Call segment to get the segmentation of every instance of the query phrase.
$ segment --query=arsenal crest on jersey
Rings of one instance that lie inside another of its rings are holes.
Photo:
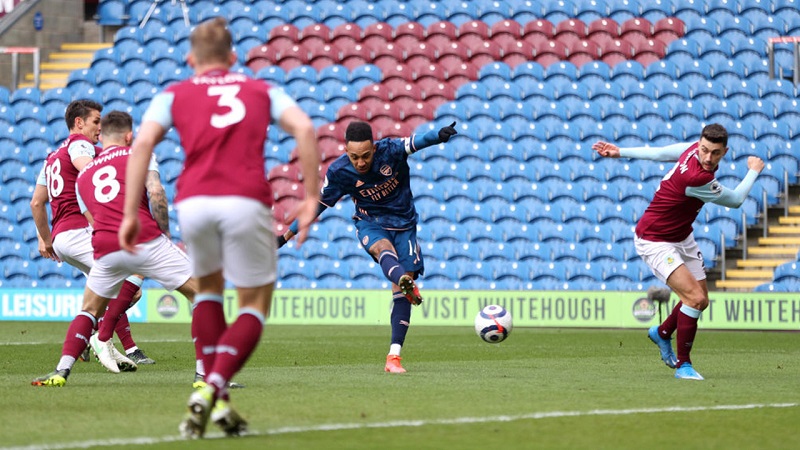
[[[390,166],[389,165],[385,165],[380,168],[380,173],[385,176],[387,176],[387,177],[392,175],[392,170]]]

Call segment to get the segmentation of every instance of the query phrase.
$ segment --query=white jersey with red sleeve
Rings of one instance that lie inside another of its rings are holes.
[[[180,135],[182,145],[186,154],[183,170],[177,182],[176,203],[193,196],[239,196],[253,198],[270,207],[273,202],[272,189],[265,177],[264,158],[264,145],[271,120],[271,105],[270,86],[262,81],[252,79],[244,75],[221,70],[212,70],[166,88],[165,94],[172,96],[170,111],[172,123]]]
[[[636,235],[640,238],[651,241],[668,242],[680,242],[687,238],[693,231],[692,224],[705,202],[699,198],[687,195],[687,190],[695,187],[708,186],[713,190],[715,177],[714,173],[705,170],[701,167],[698,157],[698,143],[693,143],[681,155],[675,165],[663,178],[650,204],[639,221],[636,228]],[[717,189],[721,189],[717,182]]]
[[[117,232],[123,219],[126,167],[131,147],[109,146],[80,172],[77,179],[77,187],[81,202],[92,215],[94,220],[92,242],[95,259],[120,250]],[[137,243],[149,242],[162,234],[150,211],[147,194],[143,192],[138,211],[141,228]]]
[[[76,199],[75,183],[79,172],[72,162],[76,158],[87,156],[93,159],[99,150],[86,136],[78,134],[72,134],[54,151],[47,156],[42,169],[37,180],[37,184],[46,186],[52,213],[51,223],[53,240],[60,232],[76,229],[88,227],[88,221],[81,212]]]

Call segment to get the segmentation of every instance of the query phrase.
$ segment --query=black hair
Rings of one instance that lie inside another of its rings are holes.
[[[373,135],[371,126],[367,122],[359,121],[353,121],[348,126],[345,133],[345,143],[352,141],[356,142],[373,141]]]
[[[75,125],[75,120],[80,117],[85,120],[91,113],[91,111],[95,110],[102,113],[103,106],[94,101],[86,99],[80,99],[71,102],[66,108],[65,119],[69,130],[73,129]]]
[[[722,125],[717,123],[713,123],[708,125],[704,127],[701,134],[701,138],[705,138],[707,140],[712,143],[718,144],[722,144],[724,148],[727,147],[728,135],[727,131]]]

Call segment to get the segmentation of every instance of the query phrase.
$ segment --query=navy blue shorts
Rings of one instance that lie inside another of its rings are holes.
[[[423,256],[416,237],[416,227],[406,230],[387,230],[371,222],[363,220],[359,220],[355,222],[356,230],[356,235],[362,247],[369,253],[369,248],[376,242],[382,239],[388,239],[392,244],[397,252],[398,260],[401,265],[406,271],[415,273],[415,279],[424,273],[424,265]],[[373,260],[377,260],[370,254]]]

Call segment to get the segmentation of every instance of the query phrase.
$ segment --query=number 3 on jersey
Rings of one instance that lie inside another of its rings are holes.
[[[246,110],[244,103],[236,96],[240,90],[240,85],[224,85],[220,86],[210,86],[207,91],[208,96],[219,97],[217,105],[221,107],[226,107],[231,110],[224,114],[213,114],[210,120],[210,124],[215,128],[221,129],[242,121],[245,116]]]
[[[120,184],[116,178],[117,172],[115,168],[111,166],[106,166],[96,171],[92,177],[92,182],[95,188],[94,191],[94,198],[100,203],[107,203],[113,200],[117,197],[121,190]]]

